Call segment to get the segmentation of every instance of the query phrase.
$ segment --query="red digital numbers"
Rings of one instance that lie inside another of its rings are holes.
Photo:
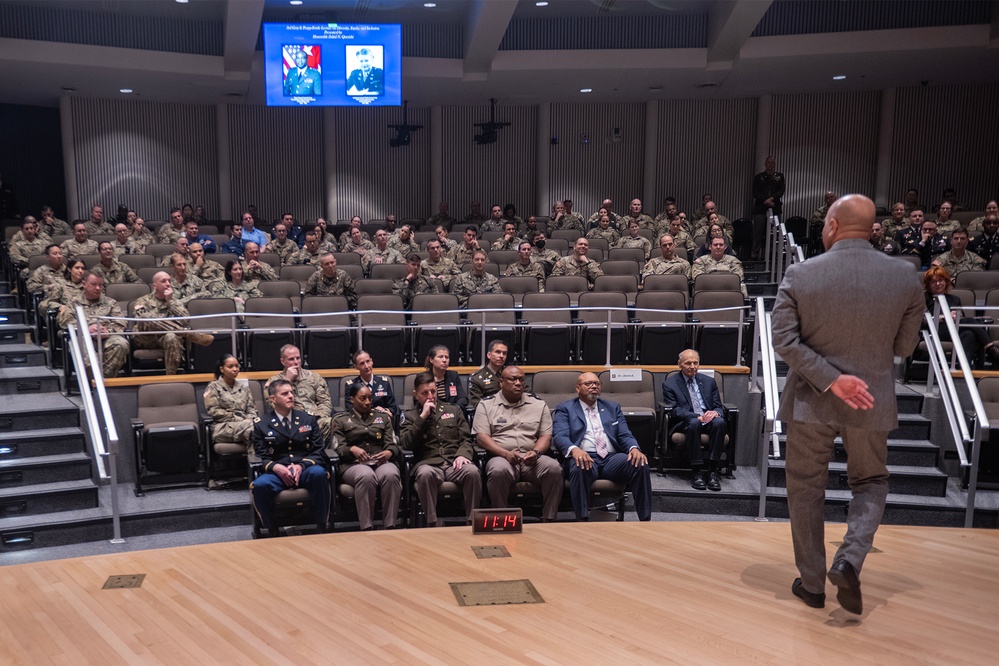
[[[517,516],[509,514],[504,516],[504,520],[503,527],[506,529],[516,529],[517,525]]]
[[[484,509],[475,511],[473,527],[473,533],[521,532],[522,528],[522,514],[519,509],[501,510],[490,510]]]

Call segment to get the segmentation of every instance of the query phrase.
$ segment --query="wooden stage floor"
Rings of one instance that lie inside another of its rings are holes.
[[[839,609],[831,584],[825,610],[809,609],[789,593],[794,571],[788,523],[624,523],[528,525],[522,535],[473,537],[468,527],[322,535],[205,545],[0,567],[0,664],[208,664],[212,663],[345,664],[749,664],[995,664],[999,597],[999,531],[890,526],[881,528],[862,576],[865,611],[859,618]],[[545,602],[538,604],[460,607],[448,583],[529,578]],[[146,574],[139,589],[101,589],[109,575]],[[475,559],[472,545],[506,545],[511,558]],[[827,541],[839,540],[846,526],[827,525]]]

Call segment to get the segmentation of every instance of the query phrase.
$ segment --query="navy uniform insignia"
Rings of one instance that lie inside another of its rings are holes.
[[[261,420],[259,416],[258,416],[254,418],[254,423],[259,423]]]
[[[374,419],[373,424],[374,425],[380,425],[384,424],[384,419],[380,416],[379,416]]]

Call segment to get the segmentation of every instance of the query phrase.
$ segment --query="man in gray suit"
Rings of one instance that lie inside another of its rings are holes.
[[[908,356],[915,348],[925,306],[922,290],[912,267],[875,250],[868,242],[875,216],[874,202],[861,195],[848,195],[831,204],[821,236],[827,253],[790,267],[780,287],[773,311],[774,349],[790,367],[778,415],[788,425],[787,486],[795,559],[801,577],[795,580],[791,591],[811,607],[822,608],[825,600],[824,498],[834,438],[841,435],[848,457],[848,478],[853,496],[849,508],[847,532],[828,572],[829,579],[838,589],[837,599],[847,612],[862,613],[859,574],[883,514],[888,487],[887,435],[898,424],[893,374],[893,356]]]

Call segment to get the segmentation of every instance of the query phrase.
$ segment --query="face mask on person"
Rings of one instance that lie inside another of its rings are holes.
[[[546,241],[544,240],[537,240],[535,243],[535,247],[540,250],[540,249],[544,249]]]

